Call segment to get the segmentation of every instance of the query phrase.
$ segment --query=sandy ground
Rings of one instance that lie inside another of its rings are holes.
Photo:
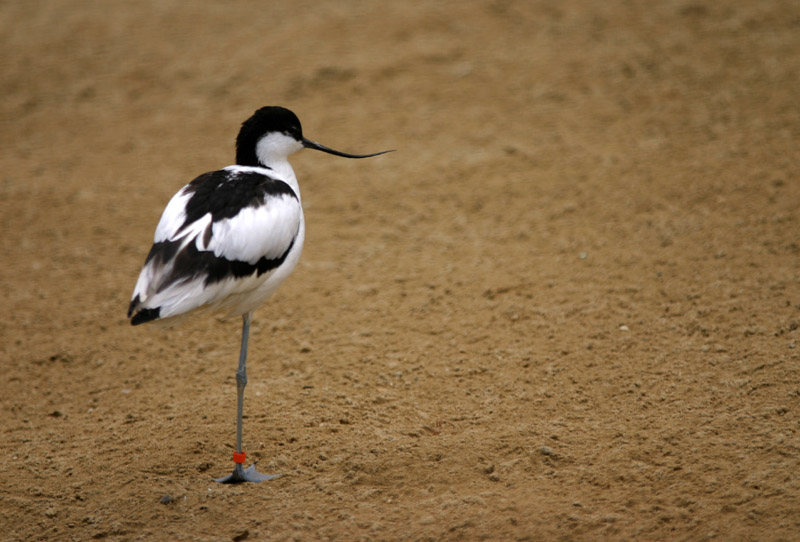
[[[800,7],[795,1],[457,2],[158,2],[0,2],[0,225],[2,320],[0,324],[0,526],[3,540],[430,540],[800,540],[800,154]],[[239,322],[199,317],[167,332],[128,325],[124,313],[162,208],[177,189],[197,175],[230,164],[238,126],[256,107],[281,104],[298,113],[308,137],[349,152],[397,149],[395,154],[354,162],[306,150],[292,160],[303,190],[308,232],[303,259],[289,282],[255,315],[246,403],[245,448],[263,471],[285,475],[272,483],[224,486],[212,482],[232,467]]]

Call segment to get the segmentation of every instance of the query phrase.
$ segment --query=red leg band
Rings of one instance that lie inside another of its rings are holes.
[[[242,464],[245,463],[246,454],[243,452],[239,453],[235,452],[233,454],[233,459],[234,463]]]

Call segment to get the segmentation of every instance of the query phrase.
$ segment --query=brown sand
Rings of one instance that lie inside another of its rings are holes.
[[[800,9],[796,1],[534,2],[182,2],[3,2],[0,6],[0,115],[1,387],[0,539],[27,540],[795,540],[800,539],[800,154]],[[198,317],[169,332],[130,327],[123,314],[162,208],[176,190],[200,173],[230,164],[237,127],[255,108],[281,104],[297,111],[308,137],[352,153],[397,148],[394,154],[353,162],[306,150],[292,160],[303,190],[309,232],[303,259],[290,280],[254,318],[246,405],[245,448],[264,470],[286,475],[272,483],[224,486],[211,481],[231,470],[239,323]]]

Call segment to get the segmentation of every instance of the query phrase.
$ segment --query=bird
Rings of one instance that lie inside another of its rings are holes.
[[[215,480],[222,483],[260,482],[280,476],[258,473],[255,463],[245,469],[246,456],[242,446],[242,424],[248,342],[253,311],[264,303],[288,277],[298,263],[305,239],[305,223],[298,181],[287,157],[305,148],[353,159],[374,157],[391,151],[360,155],[341,152],[305,138],[297,115],[283,106],[266,106],[258,109],[242,123],[235,142],[235,164],[202,174],[180,189],[169,201],[155,229],[154,241],[138,277],[127,312],[132,326],[153,322],[169,325],[197,312],[206,311],[242,319],[241,344],[236,374],[237,394],[236,435],[233,474]]]

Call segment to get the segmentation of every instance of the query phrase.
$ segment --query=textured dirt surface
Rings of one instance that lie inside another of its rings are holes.
[[[800,536],[800,154],[800,10],[796,2],[403,2],[159,2],[0,2],[0,296],[4,313],[0,326],[0,539],[43,540],[797,540]],[[397,148],[394,154],[354,162],[306,150],[292,160],[303,190],[308,232],[303,259],[290,280],[254,317],[246,405],[245,448],[264,471],[285,474],[274,482],[230,487],[212,482],[231,469],[239,322],[197,318],[166,332],[130,327],[123,314],[162,208],[175,191],[198,174],[230,164],[237,127],[257,106],[281,104],[298,113],[308,137],[351,153]]]

